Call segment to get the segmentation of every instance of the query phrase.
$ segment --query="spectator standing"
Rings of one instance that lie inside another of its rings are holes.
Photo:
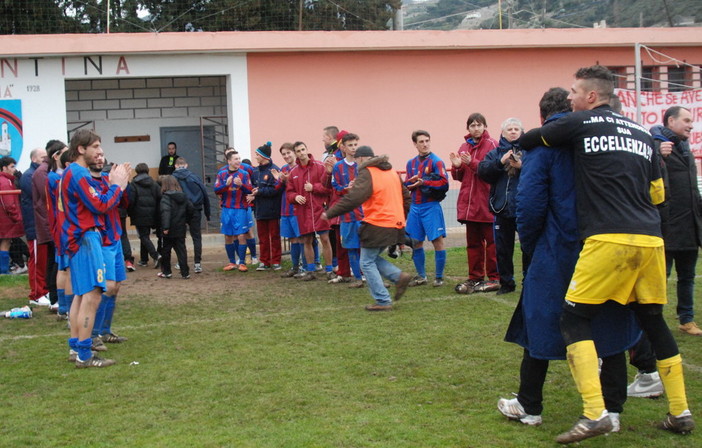
[[[177,146],[175,142],[169,142],[167,145],[167,154],[162,157],[159,164],[158,173],[159,176],[164,175],[170,175],[176,170],[175,164],[178,157],[177,152]]]
[[[159,226],[160,220],[158,208],[161,197],[161,190],[158,184],[150,177],[148,164],[140,163],[135,166],[136,175],[132,181],[129,193],[129,202],[128,213],[130,217],[132,225],[136,227],[140,241],[140,257],[139,266],[147,266],[149,255],[154,261],[154,268],[159,268],[161,255],[160,255],[150,239],[151,229],[156,229],[157,237],[160,238],[160,233]]]
[[[183,192],[193,205],[193,211],[188,222],[188,229],[193,242],[194,256],[194,273],[202,273],[202,229],[201,227],[203,212],[207,221],[211,219],[211,209],[210,202],[207,190],[204,184],[200,178],[188,169],[188,164],[185,158],[179,157],[176,161],[176,169],[173,174],[179,183]]]
[[[488,153],[497,147],[497,142],[488,134],[486,118],[480,113],[472,113],[467,120],[468,134],[464,136],[464,141],[457,153],[450,153],[450,160],[453,166],[452,177],[461,183],[457,204],[457,220],[466,226],[466,248],[468,263],[468,279],[455,287],[458,293],[471,293],[475,291],[494,291],[500,288],[493,229],[494,218],[489,209],[489,185],[478,177],[478,166]]]
[[[250,197],[255,207],[256,224],[260,248],[259,258],[260,263],[256,270],[263,271],[271,269],[280,270],[282,251],[280,235],[280,222],[281,202],[284,191],[284,185],[279,179],[280,169],[271,161],[272,153],[271,143],[269,142],[257,148],[254,155],[257,165],[254,171],[252,182],[255,186]]]
[[[11,244],[13,238],[20,238],[24,233],[20,201],[19,195],[15,194],[0,194],[0,274],[10,274],[10,256],[9,252]],[[8,156],[5,156],[0,159],[0,191],[7,191],[16,190],[15,183],[16,160]]]
[[[187,262],[187,251],[185,243],[187,222],[192,218],[194,208],[191,202],[183,192],[177,179],[173,176],[165,176],[162,180],[162,196],[160,210],[161,226],[163,234],[162,265],[162,270],[157,276],[168,279],[172,277],[171,266],[171,250],[174,249],[180,266],[180,271],[182,279],[190,279],[189,266]]]

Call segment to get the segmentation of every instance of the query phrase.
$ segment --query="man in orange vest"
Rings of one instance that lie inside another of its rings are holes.
[[[355,158],[359,168],[358,175],[352,188],[343,198],[321,216],[326,219],[333,218],[363,205],[364,215],[359,231],[361,248],[360,263],[372,296],[376,303],[365,307],[367,311],[391,311],[393,300],[383,282],[382,276],[395,283],[394,301],[400,300],[413,276],[404,272],[381,256],[384,249],[391,245],[404,243],[406,218],[410,205],[410,194],[389,162],[387,156],[375,156],[371,147],[363,145],[356,150]]]

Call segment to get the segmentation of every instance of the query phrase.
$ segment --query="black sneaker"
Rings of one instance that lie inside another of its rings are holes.
[[[148,263],[147,261],[138,261],[137,264],[138,266],[145,267],[149,264]]]
[[[660,423],[660,428],[669,431],[680,434],[687,434],[691,433],[695,426],[695,423],[689,410],[686,410],[678,416],[674,416],[668,413],[665,419]]]
[[[76,368],[101,367],[107,367],[115,364],[116,362],[114,360],[101,358],[95,355],[87,360],[83,361],[77,357],[75,362]]]
[[[516,286],[512,285],[502,285],[498,291],[497,291],[496,295],[501,295],[510,293],[515,291],[516,290]]]

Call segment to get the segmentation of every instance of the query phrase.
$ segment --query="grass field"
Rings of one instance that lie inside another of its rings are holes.
[[[521,348],[501,341],[519,295],[456,295],[452,289],[466,271],[464,249],[449,249],[447,286],[411,288],[392,312],[374,314],[362,310],[371,301],[365,289],[353,290],[321,281],[303,283],[268,272],[230,273],[210,272],[187,281],[172,279],[165,290],[151,288],[154,269],[143,269],[131,274],[119,299],[114,331],[130,338],[126,344],[111,345],[107,354],[119,362],[111,368],[79,370],[65,360],[67,354],[65,325],[40,308],[30,320],[0,320],[0,446],[15,447],[517,447],[555,446],[554,437],[570,427],[580,413],[580,402],[565,362],[553,362],[546,384],[544,424],[535,428],[508,421],[496,411],[496,401],[517,390]],[[581,442],[590,447],[702,447],[702,429],[688,437],[669,434],[652,426],[667,413],[666,400],[629,399],[622,421],[622,433]],[[673,329],[684,358],[690,408],[702,423],[702,339],[683,335]],[[24,304],[26,278],[0,277],[0,310]],[[673,306],[667,306],[666,317],[671,327],[676,325]],[[433,253],[427,252],[427,266],[433,271]],[[210,270],[225,260],[219,253]],[[410,270],[409,256],[398,262]]]

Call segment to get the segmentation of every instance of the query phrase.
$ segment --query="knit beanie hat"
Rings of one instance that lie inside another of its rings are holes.
[[[265,158],[269,160],[271,160],[272,147],[272,143],[271,142],[267,142],[266,144],[261,146],[256,149],[256,153]]]
[[[357,148],[355,155],[355,157],[373,157],[375,156],[373,150],[370,146],[365,146],[365,145]]]

